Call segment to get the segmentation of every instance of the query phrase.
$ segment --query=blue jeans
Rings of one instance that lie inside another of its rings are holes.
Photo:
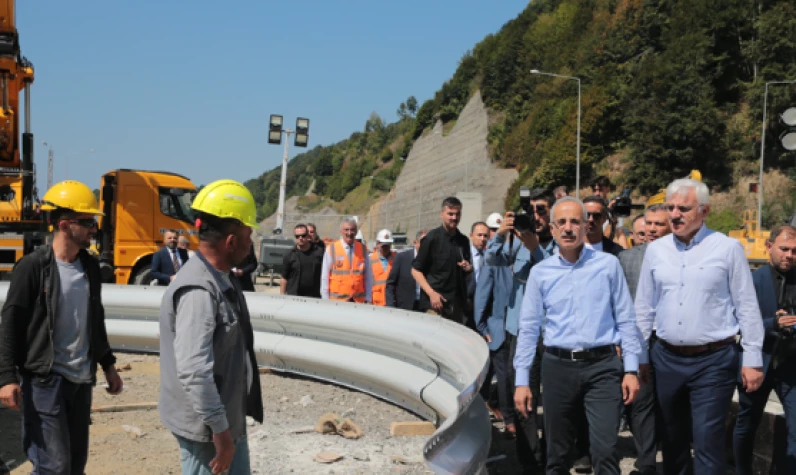
[[[92,390],[91,384],[75,384],[56,373],[50,373],[47,377],[23,376],[22,384],[23,402],[23,447],[28,458],[33,465],[32,474],[63,474],[82,475],[87,461]]]
[[[199,442],[191,440],[175,435],[178,441],[180,447],[181,467],[183,475],[212,475],[212,471],[209,466],[210,461],[214,458],[216,453],[215,448],[212,442]],[[247,475],[251,474],[249,452],[247,439],[245,436],[236,442],[234,455],[229,470],[225,473],[229,475]]]

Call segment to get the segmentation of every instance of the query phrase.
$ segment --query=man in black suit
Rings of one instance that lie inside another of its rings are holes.
[[[423,229],[417,232],[414,242],[414,249],[409,250],[399,253],[395,258],[386,285],[386,306],[401,308],[407,310],[418,310],[419,292],[419,287],[412,275],[412,263],[417,254],[421,241],[428,231]]]
[[[151,266],[151,277],[157,280],[159,286],[168,286],[171,281],[179,270],[184,266],[188,259],[188,254],[186,250],[178,248],[178,235],[176,230],[171,229],[164,232],[164,247],[153,255]]]
[[[232,269],[233,274],[238,278],[242,290],[253,292],[255,291],[254,282],[252,275],[256,270],[259,264],[255,252],[253,243],[252,245],[249,254],[244,262],[239,266]]]
[[[586,246],[596,250],[609,253],[616,256],[624,249],[610,239],[605,237],[603,233],[603,226],[608,218],[608,205],[602,197],[596,195],[585,198],[583,202],[586,208],[588,216],[586,242]]]
[[[793,333],[796,326],[796,228],[785,225],[773,229],[766,243],[770,256],[769,263],[754,272],[752,277],[765,330],[765,337],[762,351],[764,379],[762,385],[755,391],[748,393],[739,382],[738,389],[739,407],[733,442],[737,475],[753,474],[753,451],[756,432],[771,391],[775,391],[784,409],[787,434],[785,467],[778,467],[777,473],[796,473],[796,338]]]

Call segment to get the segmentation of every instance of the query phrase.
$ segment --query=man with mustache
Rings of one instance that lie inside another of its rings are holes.
[[[652,377],[647,379],[646,384],[642,384],[636,400],[632,404],[630,408],[630,425],[636,449],[636,460],[635,465],[641,475],[652,475],[656,474],[657,439],[655,415],[655,391]],[[634,228],[639,221],[644,223],[646,243],[631,248],[620,253],[618,257],[623,269],[631,296],[635,299],[641,268],[648,245],[671,232],[668,220],[668,213],[665,204],[657,204],[649,207],[642,216],[641,220],[634,221]],[[657,339],[654,327],[649,340],[650,348]]]
[[[555,203],[551,212],[552,231],[558,246],[558,254],[537,264],[531,270],[522,304],[514,365],[516,373],[515,407],[526,418],[532,407],[533,397],[529,385],[529,372],[542,326],[545,334],[545,355],[542,360],[541,377],[545,395],[545,432],[547,439],[547,473],[569,474],[569,455],[584,408],[588,421],[592,460],[596,473],[618,475],[620,471],[616,447],[621,406],[633,402],[639,387],[637,372],[641,344],[630,295],[618,260],[612,255],[589,248],[584,245],[587,211],[581,200],[566,196]],[[621,345],[623,362],[617,353],[616,345]]]
[[[770,257],[769,263],[754,272],[753,279],[766,332],[763,348],[763,366],[765,377],[761,387],[757,391],[749,392],[740,387],[738,416],[734,432],[735,469],[737,475],[750,475],[754,473],[752,466],[755,435],[771,391],[775,391],[784,409],[787,429],[787,459],[785,473],[796,474],[796,389],[796,341],[793,336],[796,323],[796,228],[786,225],[772,230],[766,244]]]
[[[655,370],[654,379],[662,430],[664,473],[675,475],[691,473],[712,475],[726,474],[725,441],[725,423],[740,364],[744,390],[754,392],[763,380],[761,351],[764,330],[749,268],[743,247],[738,241],[707,228],[704,222],[710,210],[708,188],[704,183],[691,179],[679,179],[671,183],[666,189],[666,202],[672,234],[649,243],[641,269],[635,303],[639,326],[645,339],[649,339],[655,322],[659,341],[651,348],[649,357]],[[646,365],[642,365],[640,373],[643,382],[647,378]],[[743,356],[735,339],[740,329]],[[642,363],[647,363],[647,355],[642,353]]]

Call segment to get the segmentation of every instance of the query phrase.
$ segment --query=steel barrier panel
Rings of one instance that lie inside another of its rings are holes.
[[[255,349],[258,363],[278,371],[286,371],[340,384],[371,394],[405,408],[437,424],[438,428],[424,446],[424,458],[428,466],[438,474],[475,474],[483,471],[491,440],[491,427],[487,410],[478,392],[488,369],[488,348],[480,336],[460,325],[433,316],[389,308],[246,292],[246,298],[252,317]],[[157,353],[159,349],[159,313],[164,287],[132,286],[103,284],[103,297],[108,335],[113,349]],[[0,297],[4,303],[9,283],[0,281]]]

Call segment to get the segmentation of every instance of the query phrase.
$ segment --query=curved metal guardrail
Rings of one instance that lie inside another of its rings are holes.
[[[300,374],[350,387],[373,395],[405,408],[436,424],[438,429],[424,445],[424,457],[428,466],[438,474],[473,474],[483,471],[491,441],[491,427],[486,407],[478,392],[487,372],[488,349],[482,338],[466,328],[437,317],[396,309],[248,292],[246,297],[252,318],[258,363],[276,370]],[[159,306],[165,288],[107,285],[102,288],[109,339],[114,349],[156,353],[159,349]],[[8,288],[8,283],[0,283],[0,295],[4,301]]]

